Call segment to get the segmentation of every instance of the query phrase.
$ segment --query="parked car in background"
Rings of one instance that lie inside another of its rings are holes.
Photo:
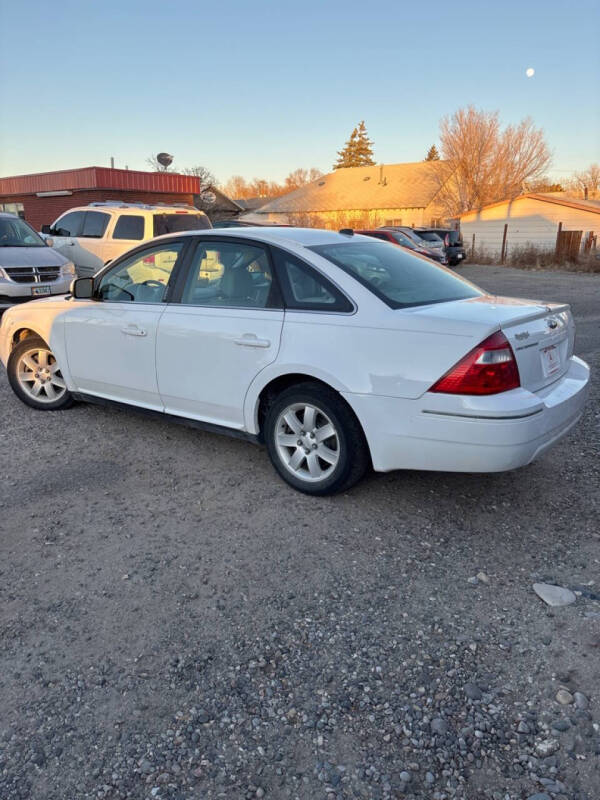
[[[291,226],[283,223],[263,222],[252,222],[244,220],[234,219],[224,220],[213,221],[212,226],[214,228],[227,228],[250,227],[291,227]]]
[[[226,220],[217,220],[212,222],[212,228],[228,228],[251,227],[257,227],[261,226],[257,223],[248,222],[236,219],[230,219]]]
[[[365,235],[380,239],[406,248],[414,252],[432,259],[433,260],[444,265],[448,264],[446,256],[443,250],[424,247],[418,245],[401,231],[384,229],[374,229],[372,230],[355,230],[357,234]]]
[[[90,276],[128,250],[153,237],[170,233],[211,228],[210,220],[204,212],[192,206],[174,205],[154,205],[133,203],[95,202],[87,206],[77,207],[65,212],[53,224],[42,226],[42,234],[52,237],[54,248],[72,261],[79,276]]]
[[[75,276],[75,269],[73,263],[56,251],[36,233],[30,225],[20,218],[10,213],[0,212],[0,309],[38,297],[68,293],[70,284]]]
[[[568,305],[491,296],[451,271],[393,244],[364,236],[315,229],[257,228],[179,233],[148,242],[126,254],[92,278],[74,280],[70,297],[41,299],[5,311],[0,324],[0,361],[6,365],[11,386],[23,403],[40,410],[65,409],[75,400],[120,403],[187,420],[196,425],[264,443],[276,471],[292,486],[309,494],[324,495],[349,488],[372,466],[377,470],[414,469],[494,473],[526,465],[560,440],[580,419],[588,391],[589,367],[573,354],[574,322]],[[170,263],[168,277],[162,269],[149,276],[147,264]]]
[[[466,254],[463,243],[461,231],[448,228],[416,228],[417,234],[423,238],[428,239],[432,236],[440,238],[443,242],[448,261],[451,266],[455,266],[466,259]]]
[[[430,241],[421,236],[414,228],[407,226],[382,226],[378,229],[389,230],[394,230],[402,232],[416,244],[421,247],[425,247],[429,249],[443,249],[444,245],[442,239],[436,236],[432,237]]]

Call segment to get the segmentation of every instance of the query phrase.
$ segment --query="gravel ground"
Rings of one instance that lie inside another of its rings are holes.
[[[596,800],[600,795],[600,626],[598,421],[599,417],[600,276],[468,266],[459,270],[493,292],[571,301],[578,324],[577,352],[595,366],[593,393],[583,421],[562,444],[532,465],[511,473],[485,476],[407,472],[372,476],[346,495],[315,500],[294,492],[276,478],[263,451],[253,445],[90,405],[45,415],[21,405],[0,375],[2,409],[0,505],[0,799],[5,800],[260,798],[399,798],[497,800]],[[562,608],[548,608],[532,590],[538,580],[574,589],[577,602]]]

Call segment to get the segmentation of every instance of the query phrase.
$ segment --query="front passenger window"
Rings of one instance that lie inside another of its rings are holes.
[[[53,225],[51,231],[52,234],[65,237],[76,237],[80,235],[83,224],[85,212],[79,211],[69,212],[58,219]]]
[[[102,276],[97,291],[98,297],[103,300],[117,302],[161,303],[165,301],[166,292],[173,270],[183,246],[182,242],[174,242],[169,244],[145,250],[130,257],[116,265]]]

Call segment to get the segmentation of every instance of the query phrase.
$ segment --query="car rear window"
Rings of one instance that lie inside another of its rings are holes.
[[[416,231],[419,237],[426,240],[430,242],[434,242],[438,243],[444,240],[437,234],[432,232],[422,231]]]
[[[172,213],[158,214],[154,215],[154,236],[156,236],[184,231],[206,229],[211,227],[208,217],[204,213],[192,214],[194,213]]]
[[[370,242],[353,242],[317,246],[310,248],[348,273],[393,309],[446,302],[479,296],[483,293],[472,284],[448,270],[427,259],[412,254],[389,243],[374,241]]]
[[[448,237],[449,244],[454,246],[462,244],[462,237],[460,231],[452,229],[447,230],[440,229],[431,232],[435,234],[441,239],[444,240],[447,235]],[[420,236],[424,233],[419,232]]]

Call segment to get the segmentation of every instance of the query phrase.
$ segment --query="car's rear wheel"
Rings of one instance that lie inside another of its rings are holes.
[[[7,368],[9,381],[14,392],[27,405],[40,410],[57,410],[66,408],[73,403],[73,398],[67,388],[58,363],[51,349],[40,337],[30,336],[15,345],[9,357]]]
[[[320,384],[304,383],[287,389],[277,396],[267,410],[264,432],[266,445],[273,465],[283,479],[295,488],[308,494],[321,495],[333,494],[348,489],[364,476],[370,462],[367,444],[361,427],[352,410],[336,392]]]

